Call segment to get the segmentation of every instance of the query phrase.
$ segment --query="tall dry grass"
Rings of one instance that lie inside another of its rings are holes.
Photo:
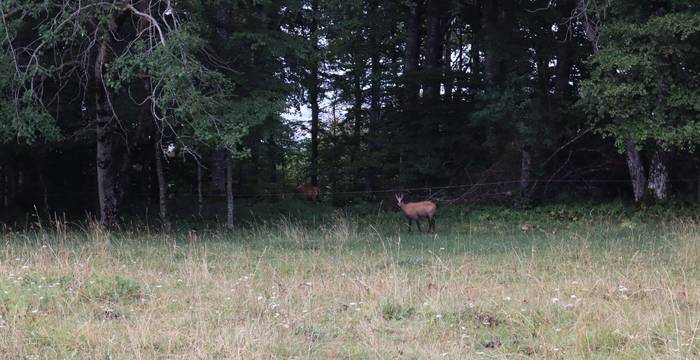
[[[44,358],[176,359],[363,358],[427,358],[444,359],[491,358],[698,358],[700,312],[699,259],[700,226],[692,221],[652,222],[622,222],[602,218],[572,222],[554,222],[525,227],[519,222],[450,220],[437,235],[408,234],[401,223],[374,223],[338,213],[323,223],[301,224],[287,218],[234,231],[185,232],[168,235],[146,231],[107,232],[92,223],[80,228],[55,221],[20,232],[4,231],[0,256],[0,354],[7,359]]]

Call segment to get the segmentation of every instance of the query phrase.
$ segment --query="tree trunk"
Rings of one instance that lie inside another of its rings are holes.
[[[312,47],[314,50],[312,55],[314,59],[311,64],[309,80],[309,100],[312,112],[311,117],[311,165],[310,178],[312,185],[318,186],[318,167],[319,125],[319,117],[320,113],[319,106],[319,61],[318,57],[319,55],[318,43],[319,39],[318,32],[318,0],[313,0],[312,5],[313,20],[311,21]]]
[[[0,165],[0,204],[1,202],[3,208],[7,208],[7,204],[6,173],[5,175],[6,169],[6,165]]]
[[[215,190],[220,193],[225,192],[226,185],[225,184],[225,172],[226,164],[225,166],[227,150],[223,148],[216,148],[212,153],[210,157],[209,171],[211,180],[211,188]]]
[[[162,140],[159,138],[155,142],[155,156],[156,174],[158,183],[159,197],[159,215],[161,222],[164,231],[169,232],[171,231],[171,224],[168,218],[167,211],[167,185],[164,172],[162,144]],[[156,136],[160,136],[157,133]]]
[[[226,193],[227,205],[226,226],[229,230],[234,228],[234,207],[233,184],[233,165],[232,160],[229,154],[227,152],[226,161]]]
[[[378,129],[379,129],[381,96],[381,66],[379,48],[378,29],[379,25],[378,0],[370,0],[369,14],[372,25],[369,36],[370,50],[370,67],[371,71],[370,80],[370,100],[368,146],[368,152],[371,157],[375,156],[377,151]],[[371,191],[376,188],[376,176],[377,168],[374,166],[379,159],[371,158],[367,172],[366,180],[367,184],[367,189]]]
[[[557,33],[557,40],[559,43],[557,49],[557,62],[555,70],[556,75],[555,92],[561,100],[569,99],[572,94],[572,87],[570,84],[570,79],[572,68],[572,56],[574,56],[573,45],[573,40],[567,37],[569,33],[569,29],[565,20],[571,17],[572,12],[575,6],[574,0],[564,0],[559,3],[558,10],[558,17],[561,19],[558,24]]]
[[[531,168],[532,160],[530,151],[528,146],[523,146],[521,149],[521,164],[520,187],[521,191],[526,192],[530,186],[531,176]]]
[[[626,144],[625,149],[626,155],[626,159],[632,184],[634,198],[635,202],[639,202],[643,199],[646,188],[647,179],[646,179],[644,166],[641,157],[640,153],[636,145],[633,141],[629,140]]]
[[[453,99],[454,79],[452,75],[452,59],[451,36],[451,32],[448,32],[444,41],[443,47],[441,55],[441,71],[440,78],[443,85],[444,83],[444,101],[451,102]]]
[[[361,134],[363,123],[363,111],[362,106],[364,101],[363,96],[363,91],[361,82],[364,71],[362,61],[355,56],[354,62],[355,60],[353,75],[353,94],[354,102],[352,110],[354,119],[352,143],[352,150],[350,156],[350,162],[354,168],[353,175],[353,181],[355,184],[359,183],[363,170],[363,164],[358,163],[358,156],[361,156],[362,135]]]
[[[655,151],[651,160],[647,187],[651,194],[654,196],[655,200],[662,201],[667,200],[669,193],[669,188],[670,178],[667,163],[668,154],[663,148],[658,147]]]
[[[481,81],[481,76],[482,72],[481,67],[481,44],[480,40],[482,35],[481,30],[481,5],[478,1],[475,10],[478,13],[473,16],[470,26],[472,31],[472,35],[469,52],[470,60],[471,84],[475,87],[479,85]]]
[[[95,67],[95,76],[96,122],[96,155],[98,194],[100,210],[100,224],[107,227],[116,227],[118,220],[118,209],[116,187],[116,180],[113,157],[114,117],[109,104],[108,94],[106,88],[106,82],[103,81],[103,68],[108,60],[108,45],[105,39],[100,44],[96,58]]]
[[[500,2],[493,0],[488,0],[483,3],[482,15],[482,27],[485,40],[485,47],[486,53],[484,66],[485,68],[486,80],[491,84],[500,86],[504,81],[504,75],[506,72],[507,55],[503,43],[508,39],[508,35],[512,30],[510,20],[510,14],[506,12],[505,3]]]
[[[406,22],[406,43],[404,64],[405,100],[406,106],[414,106],[419,96],[419,87],[416,78],[419,62],[420,38],[420,22],[421,22],[419,5],[414,3],[409,5]]]
[[[427,9],[427,31],[425,63],[426,81],[424,87],[424,96],[427,101],[437,101],[440,96],[440,89],[441,67],[440,67],[442,51],[442,42],[440,18],[440,0],[430,0]]]
[[[202,180],[203,176],[202,171],[202,167],[201,163],[197,160],[197,195],[198,217],[202,219],[203,209],[203,187]]]

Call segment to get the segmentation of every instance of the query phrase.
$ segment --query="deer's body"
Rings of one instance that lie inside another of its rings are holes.
[[[305,199],[312,202],[317,202],[320,194],[320,189],[318,186],[308,185],[300,185],[295,189],[300,192]]]
[[[414,220],[420,233],[421,231],[420,221],[423,217],[427,219],[429,225],[428,232],[435,231],[435,219],[434,219],[437,207],[435,203],[431,201],[426,201],[406,203],[403,202],[403,195],[396,195],[397,202],[399,207],[409,221],[409,231],[411,231],[411,225]]]

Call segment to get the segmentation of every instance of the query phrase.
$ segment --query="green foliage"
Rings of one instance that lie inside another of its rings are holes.
[[[631,140],[640,145],[652,141],[671,146],[689,148],[700,141],[700,123],[697,118],[700,113],[700,61],[700,13],[696,7],[679,2],[670,2],[668,9],[655,8],[653,2],[645,2],[633,11],[627,11],[630,4],[623,2],[612,6],[611,14],[602,30],[600,51],[591,58],[592,73],[590,79],[583,82],[581,90],[582,104],[588,112],[599,124],[600,132],[605,136],[612,136],[621,151],[626,141]],[[646,8],[653,8],[645,13]]]
[[[390,300],[385,300],[382,305],[382,315],[383,319],[391,321],[392,320],[400,321],[401,320],[406,320],[412,317],[415,313],[415,308],[411,306],[407,306],[397,302]]]
[[[116,275],[98,274],[93,277],[85,284],[83,284],[82,289],[87,297],[93,301],[115,303],[127,303],[137,301],[143,297],[143,292],[141,284],[135,280],[123,276],[118,274]]]
[[[25,75],[19,68],[16,50],[11,43],[16,36],[17,29],[23,25],[21,20],[3,21],[0,25],[0,143],[21,143],[30,144],[41,138],[46,142],[55,141],[61,138],[61,133],[53,118],[49,115],[40,102],[40,95],[36,93],[34,88],[26,85],[33,75],[42,75],[39,68],[32,68],[30,75]],[[3,9],[3,13],[17,9],[13,6],[8,9]]]

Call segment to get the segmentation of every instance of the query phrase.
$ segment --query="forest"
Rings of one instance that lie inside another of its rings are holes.
[[[691,0],[0,0],[0,359],[700,359],[700,90],[700,1]]]
[[[236,0],[45,1],[17,0],[0,3],[2,44],[0,81],[0,212],[2,221],[11,222],[31,214],[57,214],[81,219],[88,213],[106,226],[116,226],[127,218],[156,212],[166,229],[174,217],[217,219],[233,227],[235,214],[249,205],[294,197],[294,189],[303,183],[320,186],[322,200],[335,206],[389,200],[398,192],[409,192],[414,199],[432,198],[452,204],[525,204],[583,200],[654,203],[677,199],[693,203],[700,193],[696,145],[700,138],[700,11],[693,0],[534,0],[522,1]]]

